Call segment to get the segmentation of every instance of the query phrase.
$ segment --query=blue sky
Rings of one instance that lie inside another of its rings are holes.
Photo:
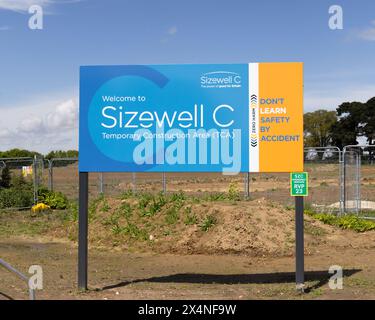
[[[257,62],[268,61],[303,61],[305,70],[305,112],[322,108],[334,110],[340,102],[356,100],[364,101],[375,95],[375,0],[354,1],[296,0],[229,1],[213,0],[136,0],[0,0],[0,113],[0,150],[15,146],[33,149],[44,152],[58,148],[77,148],[78,73],[80,65],[107,64],[217,63]],[[43,30],[32,30],[28,29],[29,7],[33,4],[40,4],[45,12]],[[331,30],[328,26],[328,8],[334,4],[341,5],[344,13],[344,30]]]

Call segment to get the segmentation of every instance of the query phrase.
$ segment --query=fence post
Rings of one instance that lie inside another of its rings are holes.
[[[132,172],[132,187],[133,193],[136,193],[136,173],[134,172]]]
[[[344,176],[343,178],[344,170],[344,166],[342,150],[339,149],[339,172],[340,178],[339,182],[340,188],[340,216],[344,214],[344,195],[343,197],[344,191],[343,193],[344,187]]]
[[[162,184],[163,192],[165,195],[167,187],[166,186],[166,174],[164,171],[162,174]]]
[[[103,172],[100,172],[99,175],[99,193],[102,194],[104,193],[104,187],[103,183],[104,185],[103,178]]]
[[[52,191],[53,191],[53,159],[49,159],[51,160],[48,160],[49,166],[49,190]]]
[[[34,193],[34,204],[37,204],[38,200],[38,179],[37,160],[36,155],[34,155],[33,166],[33,175]]]
[[[356,209],[357,215],[360,213],[361,207],[360,186],[361,180],[360,174],[361,158],[361,154],[359,151],[357,155],[356,168],[356,179],[357,177],[356,186]]]
[[[245,195],[245,199],[249,199],[250,193],[250,189],[249,191],[250,185],[250,176],[249,172],[246,172],[245,175],[244,183]]]
[[[343,203],[344,215],[346,212],[346,149],[344,146],[343,155],[343,159],[342,163],[343,167],[343,182],[342,189],[343,199]]]

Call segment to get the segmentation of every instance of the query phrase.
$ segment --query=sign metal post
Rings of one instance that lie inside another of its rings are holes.
[[[78,247],[78,285],[79,289],[83,290],[87,290],[87,283],[88,275],[87,277],[88,265],[88,172],[79,172],[79,224]]]
[[[295,199],[295,248],[296,270],[296,290],[301,293],[305,292],[304,291],[304,200],[303,196],[296,196]]]
[[[296,290],[301,293],[305,292],[304,291],[304,197],[308,195],[308,172],[294,172],[290,174],[290,190],[291,196],[295,196],[295,248],[296,270]]]

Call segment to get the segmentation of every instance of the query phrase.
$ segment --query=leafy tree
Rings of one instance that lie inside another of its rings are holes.
[[[366,102],[366,107],[364,111],[362,125],[360,129],[362,134],[367,138],[367,143],[370,145],[375,145],[375,97],[372,98]]]
[[[344,117],[344,118],[339,119],[339,121],[333,125],[332,130],[332,136],[333,144],[341,149],[343,149],[344,146],[349,145],[353,145],[357,144],[357,136],[356,123],[352,118],[348,117]]]
[[[339,119],[333,130],[333,135],[335,144],[340,147],[350,144],[357,145],[357,137],[367,137],[367,143],[372,144],[374,143],[374,121],[375,117],[374,113],[375,101],[375,97],[365,103],[357,102],[346,102],[341,104],[337,109],[337,115]]]
[[[362,137],[366,138],[366,143],[370,145],[375,145],[375,96],[365,103],[357,102],[346,102],[340,105],[337,109],[337,114],[339,117],[338,123],[333,126],[333,138],[334,144],[342,148],[346,145],[354,145],[358,144],[357,139],[358,137]],[[370,160],[374,159],[375,152],[374,148],[368,148]]]
[[[337,119],[335,111],[317,110],[317,111],[306,113],[304,116],[304,138],[305,146],[310,147],[323,147],[331,145],[332,139],[332,127],[337,123]]]

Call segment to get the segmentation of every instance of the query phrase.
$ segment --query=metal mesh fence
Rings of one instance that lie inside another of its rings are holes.
[[[344,211],[352,213],[352,212],[359,213],[360,211],[360,195],[359,186],[360,188],[359,179],[359,174],[360,170],[359,168],[360,162],[360,158],[358,153],[354,151],[348,151],[343,154],[344,160],[344,188]]]
[[[375,146],[365,146],[357,145],[355,146],[346,146],[343,153],[344,155],[345,183],[344,187],[345,195],[345,208],[346,212],[354,212],[366,218],[373,219],[375,218],[375,164],[374,160]]]
[[[305,169],[309,174],[309,195],[306,199],[306,205],[311,207],[316,211],[322,211],[330,213],[338,212],[342,209],[341,192],[341,151],[337,148],[306,148],[304,154]]]
[[[241,197],[256,199],[262,198],[279,203],[284,206],[294,206],[294,200],[290,195],[290,178],[288,173],[258,173],[230,175],[224,175],[220,173],[179,173],[175,172],[161,173],[89,173],[89,197],[95,197],[102,193],[111,196],[117,196],[129,190],[154,193],[163,192],[169,193],[182,191],[188,194],[196,196],[203,196],[213,193],[222,193],[235,192]],[[342,153],[336,146],[326,148],[306,148],[304,154],[305,169],[309,174],[309,196],[305,199],[306,206],[312,208],[316,211],[332,212],[351,212],[360,213],[364,211],[363,205],[366,201],[375,203],[375,168],[374,161],[370,153],[366,153],[366,149],[348,148]],[[30,190],[34,204],[37,200],[36,191],[42,186],[55,191],[60,191],[71,200],[78,200],[78,159],[74,158],[52,159],[22,158],[17,159],[0,159],[0,174],[3,167],[8,167],[13,176],[21,176],[33,186]]]

